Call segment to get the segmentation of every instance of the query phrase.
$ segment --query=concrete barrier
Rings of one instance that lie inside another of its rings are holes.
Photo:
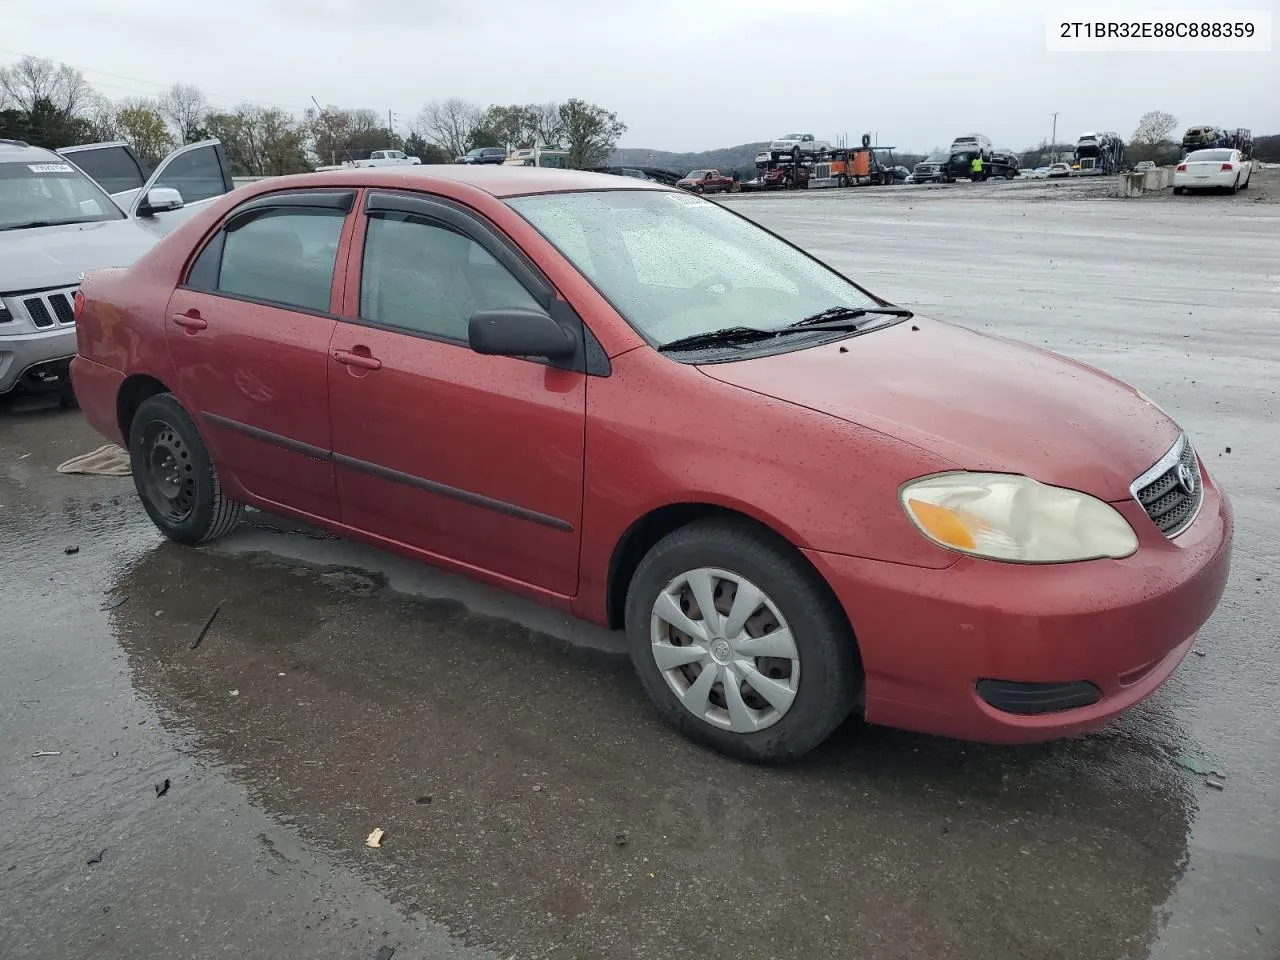
[[[1172,184],[1173,169],[1169,167],[1158,167],[1144,172],[1127,173],[1120,175],[1117,195],[1121,197],[1136,197],[1148,192],[1153,192],[1165,189]]]

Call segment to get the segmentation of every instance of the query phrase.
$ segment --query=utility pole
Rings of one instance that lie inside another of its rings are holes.
[[[336,165],[335,145],[332,131],[327,114],[313,95],[310,97],[316,106],[329,138],[331,149],[331,166]]]
[[[1056,148],[1057,144],[1056,137],[1056,127],[1058,115],[1058,112],[1052,112],[1053,122],[1053,131],[1051,136],[1050,147],[1054,154],[1053,159],[1055,162],[1057,159],[1057,153]]]

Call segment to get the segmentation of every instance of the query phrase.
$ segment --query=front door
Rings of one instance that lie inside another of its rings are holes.
[[[199,424],[221,466],[252,495],[324,518],[338,518],[328,406],[328,353],[336,322],[332,312],[342,295],[334,286],[335,265],[353,191],[312,191],[259,198],[232,212],[195,261],[185,283],[174,291],[168,308],[167,337],[178,376],[178,395]]]
[[[329,367],[335,469],[343,522],[508,582],[568,597],[576,593],[582,500],[586,373],[582,370],[557,368],[538,361],[476,354],[468,345],[468,320],[475,311],[511,307],[538,309],[543,304],[540,275],[514,257],[502,239],[458,208],[413,198],[398,209],[394,197],[366,217],[362,260],[354,250],[345,312],[360,319],[337,322]]]

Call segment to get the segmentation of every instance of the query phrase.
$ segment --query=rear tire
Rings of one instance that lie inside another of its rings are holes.
[[[1176,195],[1183,195],[1185,191],[1183,187],[1174,187],[1172,192]]]
[[[763,763],[785,763],[798,759],[820,745],[852,712],[863,679],[855,641],[843,613],[825,584],[789,544],[744,522],[705,519],[678,530],[659,541],[642,560],[629,585],[625,611],[626,639],[638,677],[665,722],[696,742],[738,759]],[[714,608],[713,617],[704,617],[697,599],[698,587]],[[699,688],[698,681],[708,669],[714,679]],[[688,631],[673,628],[672,620],[682,620]]]
[[[205,543],[225,535],[239,522],[244,505],[225,496],[214,465],[194,423],[173,394],[161,393],[148,398],[139,405],[129,430],[129,450],[134,483],[145,510],[162,533],[176,542],[191,544]]]

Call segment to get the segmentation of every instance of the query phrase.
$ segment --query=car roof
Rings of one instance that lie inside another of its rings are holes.
[[[300,174],[256,181],[253,193],[316,186],[365,186],[392,189],[429,190],[432,185],[444,182],[466,185],[497,198],[503,198],[530,194],[638,189],[669,190],[664,184],[640,183],[631,178],[625,181],[613,175],[561,169],[502,165],[428,164],[422,165],[349,169]]]
[[[39,147],[32,146],[22,141],[4,139],[0,139],[0,163],[7,162],[25,162],[35,160],[61,160],[60,156],[52,151]]]

